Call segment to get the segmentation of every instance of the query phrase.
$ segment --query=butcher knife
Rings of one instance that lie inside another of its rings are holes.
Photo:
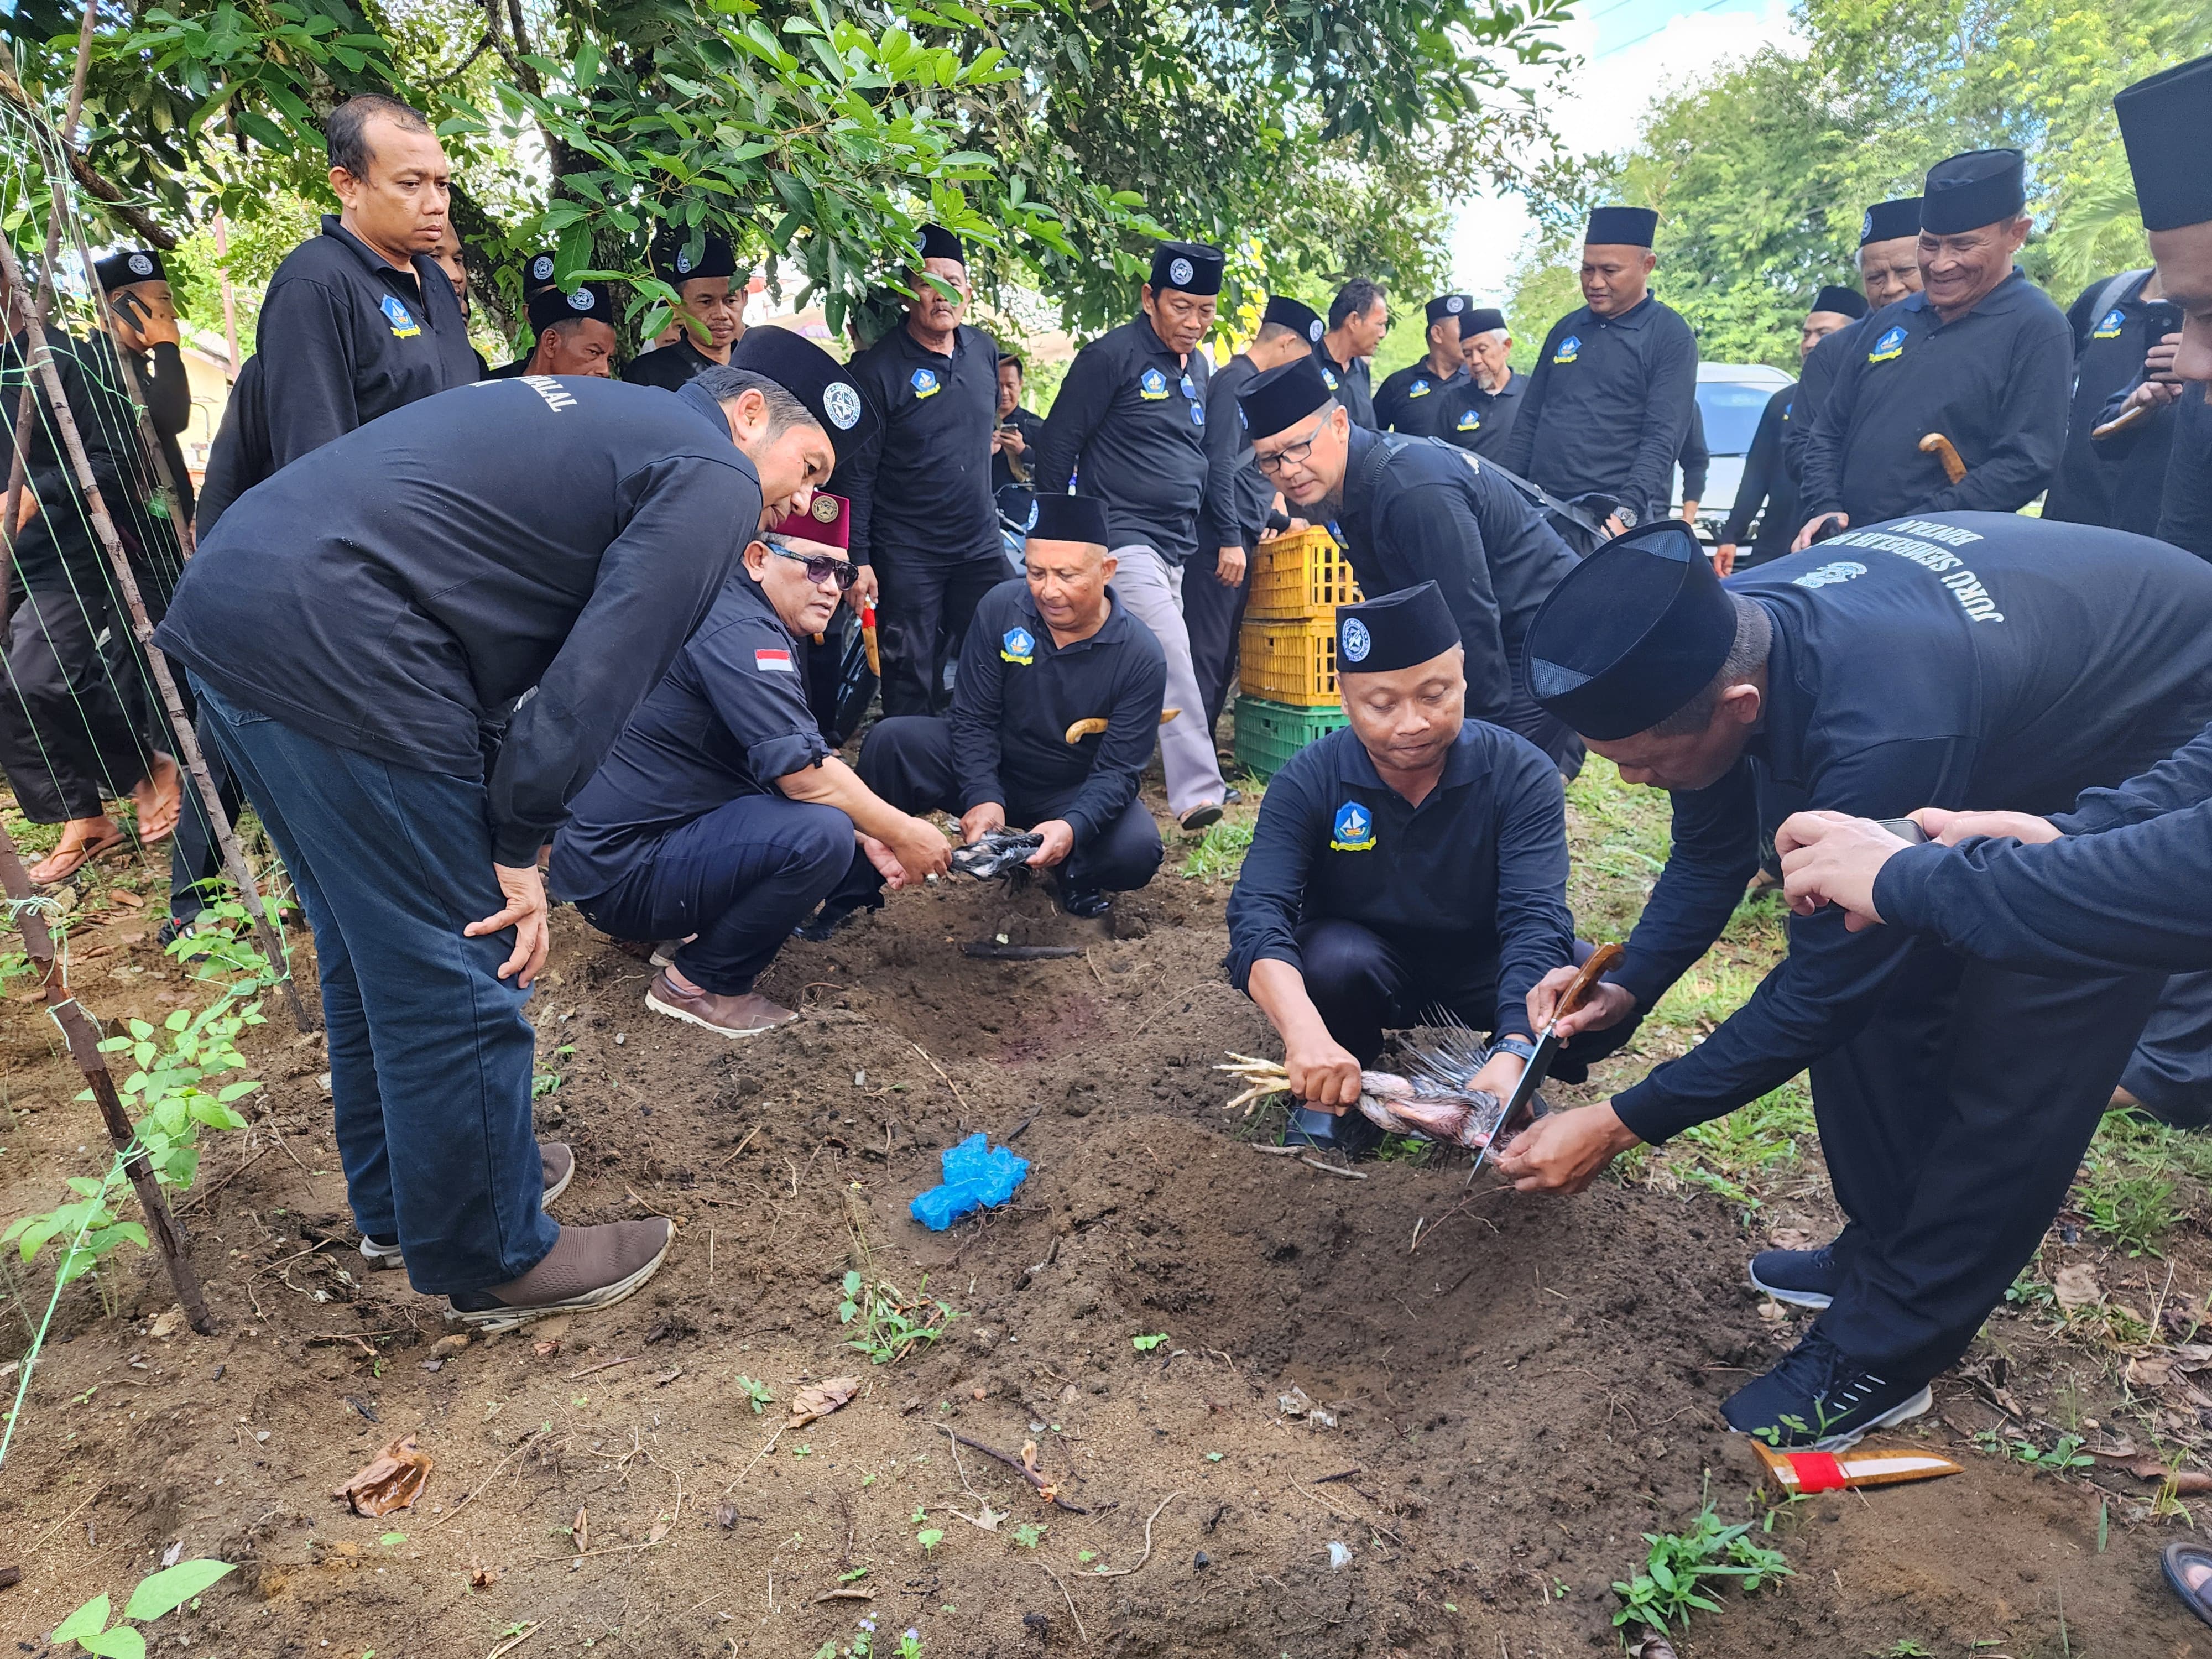
[[[1539,1036],[1534,1052],[1506,1101],[1501,1116],[1486,1145],[1479,1151],[1467,1182],[1469,1185],[1487,1160],[1492,1151],[1506,1144],[1533,1118],[1531,1110],[1537,1090],[1545,1080],[1562,1042],[1556,1030],[1559,1020],[1577,1008],[1591,987],[1626,954],[1619,943],[1608,943],[1596,948],[1559,999],[1553,1018]]]

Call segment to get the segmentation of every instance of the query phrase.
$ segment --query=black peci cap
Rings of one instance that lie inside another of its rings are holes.
[[[843,366],[818,345],[782,327],[763,325],[750,328],[732,347],[729,367],[757,373],[784,387],[809,409],[830,437],[841,465],[876,434],[878,418]]]
[[[691,279],[734,276],[737,270],[731,240],[717,233],[665,226],[653,238],[650,257],[653,271],[663,281],[678,287]],[[703,246],[696,240],[703,236]]]
[[[1497,307],[1474,307],[1462,318],[1461,332],[1462,340],[1480,334],[1508,328],[1503,311]]]
[[[1589,214],[1584,240],[1586,245],[1651,246],[1654,243],[1658,215],[1653,209],[1613,205],[1594,208]]]
[[[1921,229],[1934,235],[1954,234],[2019,218],[2025,206],[2024,159],[2019,149],[1995,149],[1963,153],[1936,164],[1926,174],[1921,212]]]
[[[521,265],[521,292],[526,301],[540,291],[553,286],[556,266],[556,253],[547,249],[527,258]]]
[[[132,248],[115,252],[95,261],[93,268],[102,289],[110,292],[138,283],[167,279],[166,267],[159,252],[149,248]]]
[[[1162,241],[1154,251],[1149,282],[1153,290],[1175,289],[1205,297],[1218,294],[1226,258],[1220,249],[1209,245],[1180,241]]]
[[[1855,319],[1865,316],[1869,306],[1864,295],[1856,289],[1837,285],[1824,285],[1819,290],[1813,302],[1808,307],[1808,313],[1827,313],[1843,315]]]
[[[1327,406],[1335,396],[1315,359],[1310,353],[1257,375],[1238,394],[1237,399],[1248,440],[1263,439],[1287,430]]]
[[[1447,318],[1463,319],[1472,305],[1470,297],[1458,293],[1437,296],[1428,302],[1426,308],[1426,322],[1434,324]]]
[[[2191,60],[2130,86],[2114,96],[2113,104],[2131,169],[2142,222],[2148,231],[2166,231],[2212,221],[2212,170],[2205,167],[2203,151],[2207,131],[2212,127],[2212,55]]]
[[[942,258],[964,265],[967,262],[963,241],[957,234],[937,224],[930,223],[922,227],[918,238],[919,254],[922,259]]]
[[[1276,295],[1269,297],[1262,313],[1262,322],[1285,327],[1311,343],[1318,343],[1326,331],[1324,320],[1312,308],[1289,296]]]
[[[600,283],[586,283],[566,294],[551,286],[540,289],[529,298],[526,309],[532,330],[538,334],[560,323],[581,319],[592,319],[606,323],[611,328],[616,325],[616,305],[611,290]]]
[[[1431,581],[1336,609],[1338,672],[1341,675],[1389,672],[1428,662],[1462,643],[1459,628],[1436,581]]]
[[[1863,217],[1859,240],[1860,246],[1917,237],[1920,231],[1923,201],[1918,196],[1883,201],[1869,207]]]
[[[1605,741],[1628,738],[1659,724],[1689,703],[1722,671],[1735,638],[1735,599],[1721,584],[1694,534],[1678,520],[1666,520],[1639,526],[1604,544],[1568,573],[1546,599],[1530,624],[1525,644],[1527,688],[1539,704],[1585,738]]]
[[[1081,544],[1105,548],[1109,544],[1106,504],[1099,498],[1077,495],[1048,493],[1037,495],[1028,516],[1026,533],[1029,539]]]

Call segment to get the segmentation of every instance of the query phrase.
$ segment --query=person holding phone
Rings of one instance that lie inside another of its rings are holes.
[[[2154,535],[2175,422],[2170,398],[2148,398],[2142,413],[2100,441],[2094,434],[2118,416],[2106,407],[2145,381],[2165,387],[2171,380],[2172,336],[2179,327],[2178,311],[2166,301],[2156,270],[2146,266],[2101,278],[2084,289],[2067,313],[2075,341],[2075,378],[2064,451],[2042,511],[2045,519],[2099,525]]]

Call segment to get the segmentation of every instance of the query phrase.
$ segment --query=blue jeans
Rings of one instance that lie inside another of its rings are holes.
[[[337,1139],[356,1224],[364,1234],[401,1240],[410,1283],[421,1292],[447,1295],[499,1285],[519,1277],[550,1252],[559,1230],[542,1210],[543,1172],[531,1121],[534,1030],[521,1012],[529,994],[496,975],[513,948],[513,932],[470,939],[461,929],[506,907],[495,875],[482,781],[410,769],[328,744],[227,699],[195,681],[208,729],[285,862],[315,938],[328,1042]]]

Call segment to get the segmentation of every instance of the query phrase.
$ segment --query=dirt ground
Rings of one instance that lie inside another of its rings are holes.
[[[1572,1200],[1534,1200],[1467,1176],[1463,1157],[1370,1163],[1357,1181],[1258,1150],[1273,1121],[1224,1115],[1223,1052],[1278,1053],[1261,1017],[1221,981],[1226,883],[1180,878],[1176,849],[1163,876],[1107,927],[1060,919],[1040,898],[963,881],[906,896],[827,945],[793,944],[763,988],[807,1013],[788,1030],[738,1044],[646,1012],[643,969],[563,911],[533,1013],[541,1034],[541,1133],[574,1144],[579,1174],[554,1212],[568,1224],[667,1213],[682,1227],[670,1267],[629,1304],[432,1355],[441,1304],[362,1268],[331,1146],[320,1047],[276,1013],[248,1045],[265,1088],[252,1128],[216,1139],[184,1217],[220,1331],[155,1328],[172,1301],[152,1260],[125,1251],[106,1282],[69,1286],[0,1477],[0,1560],[23,1573],[0,1597],[0,1631],[25,1654],[87,1597],[125,1595],[173,1546],[240,1571],[147,1632],[159,1650],[224,1656],[813,1656],[873,1618],[883,1652],[908,1627],[937,1656],[1563,1656],[1618,1649],[1612,1585],[1642,1564],[1644,1533],[1686,1528],[1708,1495],[1727,1520],[1764,1516],[1754,1456],[1724,1432],[1717,1403],[1794,1340],[1792,1321],[1750,1291],[1743,1263],[1772,1234],[1835,1224],[1816,1159],[1785,1163],[1747,1208],[1669,1152]],[[1698,1620],[1675,1641],[1684,1655],[2185,1656],[2212,1647],[2160,1583],[2154,1553],[2190,1517],[2118,1463],[2053,1474],[1976,1448],[1976,1432],[2004,1426],[2046,1448],[2061,1429],[2179,1457],[2212,1405],[2160,1351],[2193,1334],[2212,1280],[2203,1237],[2183,1226],[2157,1256],[2118,1255],[2074,1219],[2055,1232],[2038,1273],[2087,1264],[2129,1346],[2027,1301],[1996,1316],[1968,1365],[1937,1383],[1937,1412],[1894,1439],[1957,1456],[1962,1477],[1780,1508],[1771,1527],[1795,1574]],[[55,1204],[64,1178],[106,1168],[95,1122],[44,1012],[17,997],[0,1010],[7,1105],[0,1220]],[[108,867],[72,932],[80,991],[100,1017],[153,1016],[199,995],[151,946],[159,880]],[[933,1236],[906,1214],[948,1145],[978,1129],[1032,1161],[1009,1208]],[[871,1364],[837,1316],[848,1271],[955,1311],[936,1342]],[[387,1441],[412,1433],[435,1463],[421,1504],[380,1521],[353,1516],[330,1493]],[[10,1257],[0,1358],[20,1354],[52,1279]],[[843,1373],[861,1385],[843,1410],[800,1428],[781,1427],[796,1388]],[[997,936],[1083,946],[1079,957],[1016,964],[969,958],[958,945]],[[957,1436],[1018,1460],[1027,1441],[1060,1505]],[[1680,1040],[1661,1032],[1606,1072],[1631,1076]],[[1294,1387],[1336,1416],[1329,1428],[1278,1409]],[[137,881],[143,909],[99,896]]]

